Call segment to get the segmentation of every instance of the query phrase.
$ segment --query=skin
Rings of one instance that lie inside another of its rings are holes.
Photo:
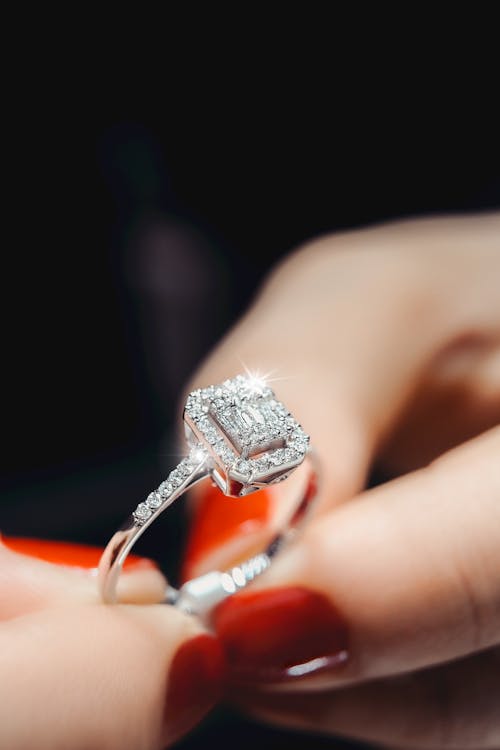
[[[0,716],[0,746],[11,750],[50,749],[73,750],[155,749],[171,744],[210,709],[213,699],[207,694],[206,705],[197,706],[193,715],[178,716],[179,722],[167,718],[166,701],[169,691],[171,666],[180,647],[204,632],[197,621],[171,608],[151,603],[158,600],[165,583],[162,575],[153,569],[124,573],[121,580],[121,595],[128,601],[150,601],[146,604],[106,606],[99,603],[95,575],[86,570],[52,564],[15,552],[0,543]]]
[[[241,692],[236,702],[254,716],[279,725],[356,738],[385,745],[413,748],[500,748],[500,426],[500,214],[482,216],[409,221],[321,238],[298,250],[273,271],[251,309],[221,343],[193,379],[190,389],[222,380],[241,370],[241,362],[261,373],[272,370],[277,393],[310,434],[324,470],[322,488],[316,514],[303,534],[253,586],[260,589],[288,584],[309,587],[324,594],[342,612],[350,630],[351,660],[341,671],[308,676],[285,685],[258,685]],[[245,540],[218,549],[217,562],[221,565],[242,554]],[[369,469],[375,464],[390,480],[370,491],[364,490]],[[286,483],[282,484],[278,501],[286,499]]]
[[[275,389],[311,435],[324,469],[321,498],[307,531],[254,586],[259,587],[292,584],[310,586],[330,597],[348,619],[352,642],[352,662],[342,674],[321,675],[287,687],[266,686],[241,692],[237,700],[252,714],[273,723],[363,739],[396,747],[499,748],[500,644],[500,429],[500,349],[500,216],[486,216],[406,222],[319,239],[300,249],[273,271],[251,309],[218,346],[187,389],[217,382],[241,371],[241,363],[282,378]],[[200,624],[172,609],[152,604],[104,606],[98,602],[95,579],[87,573],[34,560],[0,546],[0,648],[1,702],[0,745],[11,748],[153,749],[163,747],[179,735],[175,726],[164,725],[171,664],[180,645],[203,632]],[[124,575],[125,595],[132,602],[162,588],[161,574],[149,570]],[[373,462],[397,478],[369,492],[363,492]],[[419,638],[407,635],[409,618]],[[236,553],[220,549],[221,562]]]

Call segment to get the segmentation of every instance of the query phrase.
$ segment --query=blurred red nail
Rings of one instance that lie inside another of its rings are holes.
[[[339,613],[323,595],[301,587],[285,587],[259,591],[242,593],[228,599],[217,608],[214,619],[215,628],[225,651],[231,678],[240,682],[275,682],[297,678],[326,669],[338,668],[346,662],[348,657],[348,639],[347,628]]]
[[[33,538],[13,537],[6,537],[2,535],[1,540],[4,545],[13,551],[52,563],[62,565],[90,569],[97,568],[103,549],[99,547],[61,541],[45,540]],[[158,567],[153,560],[135,555],[129,555],[124,566],[125,570],[145,569]]]
[[[184,734],[202,719],[205,714],[215,705],[222,696],[225,673],[225,662],[223,650],[217,638],[210,635],[202,634],[182,644],[172,661],[168,681],[168,689],[165,708],[165,724],[169,742]]]
[[[216,487],[208,483],[201,493],[192,518],[187,543],[183,571],[183,579],[186,580],[192,577],[194,567],[211,552],[237,536],[244,536],[256,532],[266,525],[270,516],[271,507],[270,494],[266,491],[261,491],[244,498],[236,500],[227,497]]]

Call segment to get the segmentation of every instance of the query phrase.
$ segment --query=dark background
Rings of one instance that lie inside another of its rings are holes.
[[[207,91],[177,105],[171,102],[155,113],[97,108],[91,113],[43,102],[16,117],[4,145],[4,186],[9,193],[2,257],[4,267],[3,366],[4,382],[1,526],[2,533],[104,544],[135,503],[160,481],[171,461],[179,395],[188,375],[249,301],[263,275],[276,260],[303,241],[321,233],[405,216],[492,208],[500,204],[500,164],[496,122],[476,103],[473,125],[461,117],[466,104],[460,97],[442,107],[431,105],[418,93],[406,99],[396,85],[381,99],[375,82],[366,98],[343,100],[334,86],[298,99],[292,95],[283,100],[279,85],[264,103],[256,90],[247,90],[235,101],[232,96],[217,97]],[[213,746],[322,747],[331,743],[255,727],[223,710],[180,746],[190,748]],[[179,555],[184,524],[182,507],[146,536],[140,551],[154,556],[171,569]]]

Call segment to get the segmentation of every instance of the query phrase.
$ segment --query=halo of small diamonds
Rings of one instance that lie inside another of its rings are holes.
[[[187,398],[184,415],[192,447],[190,452],[170,473],[167,478],[138,505],[133,513],[134,523],[140,527],[156,515],[180,493],[188,483],[195,468],[206,460],[211,465],[213,479],[221,481],[217,468],[225,475],[224,491],[228,494],[240,495],[284,479],[303,461],[308,449],[309,437],[268,385],[253,378],[239,375],[220,384],[193,391]]]
[[[308,449],[309,437],[268,385],[250,377],[239,375],[220,384],[192,392],[188,397],[185,409],[185,420],[197,439],[202,441],[227,476],[235,478],[248,485],[261,482],[270,483],[286,477],[282,474],[301,464]]]

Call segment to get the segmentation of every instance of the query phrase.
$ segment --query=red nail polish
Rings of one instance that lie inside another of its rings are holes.
[[[224,648],[232,680],[243,682],[275,682],[298,678],[327,669],[338,668],[346,662],[348,657],[348,636],[346,626],[338,612],[323,595],[301,587],[285,587],[259,591],[242,593],[228,599],[217,608],[214,618],[215,628]]]
[[[223,651],[218,639],[210,635],[202,634],[184,643],[176,653],[171,665],[168,682],[168,688],[165,711],[165,725],[169,743],[184,734],[202,719],[205,714],[215,705],[222,695],[225,673],[225,660]]]
[[[221,547],[236,536],[243,536],[257,532],[266,525],[270,517],[271,509],[270,492],[262,491],[241,499],[235,500],[228,498],[216,487],[207,483],[200,495],[191,523],[189,536],[187,541],[183,572],[183,579],[188,580],[194,573],[195,566],[214,550]]]
[[[8,537],[2,536],[1,539],[4,545],[13,551],[55,564],[88,569],[96,569],[103,551],[100,547],[67,542],[18,537]],[[153,568],[158,569],[153,560],[135,555],[129,555],[124,565],[125,570],[131,570]]]

